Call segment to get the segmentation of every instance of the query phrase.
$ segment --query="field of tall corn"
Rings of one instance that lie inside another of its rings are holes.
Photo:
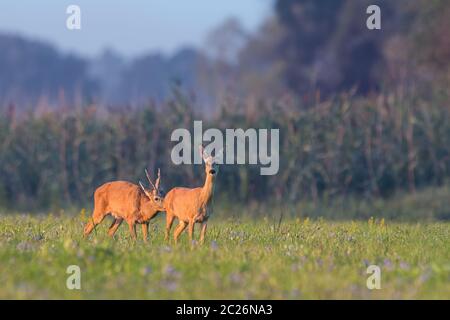
[[[425,100],[414,95],[382,94],[368,98],[360,98],[346,95],[309,105],[293,99],[274,101],[227,103],[212,117],[204,117],[184,96],[175,94],[173,99],[162,106],[150,105],[146,108],[115,111],[89,106],[57,111],[37,108],[32,112],[17,112],[13,106],[0,111],[0,207],[25,210],[68,207],[76,205],[87,206],[96,187],[107,181],[122,179],[135,182],[144,178],[144,167],[152,172],[161,167],[163,186],[167,189],[177,185],[197,185],[203,182],[203,170],[198,166],[183,165],[175,166],[170,160],[170,152],[175,143],[170,141],[171,132],[178,128],[192,128],[194,120],[204,120],[203,128],[280,128],[280,170],[276,176],[260,176],[257,166],[226,165],[221,168],[217,196],[247,203],[264,200],[295,202],[301,200],[318,202],[340,196],[350,196],[373,199],[386,197],[398,192],[412,193],[426,187],[441,186],[448,183],[450,174],[450,108],[447,94],[438,92]]]

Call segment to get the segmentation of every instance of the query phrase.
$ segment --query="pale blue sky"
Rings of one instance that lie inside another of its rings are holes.
[[[66,52],[70,51],[80,53],[87,56],[92,56],[99,53],[104,47],[111,47],[128,56],[138,55],[150,50],[171,53],[179,47],[187,45],[199,47],[203,45],[208,31],[230,17],[237,17],[248,31],[254,31],[271,12],[272,8],[272,0],[114,0],[0,0],[0,32],[15,33],[55,43],[61,50]],[[66,30],[66,7],[71,4],[78,4],[81,9],[81,30],[72,31]]]

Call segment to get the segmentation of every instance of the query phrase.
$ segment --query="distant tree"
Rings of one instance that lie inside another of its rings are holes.
[[[237,94],[239,90],[238,86],[238,72],[240,67],[239,62],[239,53],[246,44],[248,40],[248,35],[244,28],[241,24],[239,20],[233,17],[226,20],[210,31],[205,40],[204,50],[210,61],[207,66],[203,66],[200,74],[202,85],[214,96],[216,101],[223,101],[229,93]]]
[[[414,46],[413,48],[414,58],[422,73],[425,72],[427,81],[434,80],[443,81],[444,86],[450,84],[450,1],[444,0],[438,0],[432,1],[420,0],[418,8],[418,16],[414,23],[412,35]]]
[[[249,37],[245,47],[239,52],[239,83],[244,94],[248,96],[252,96],[265,99],[279,97],[285,90],[285,84],[283,80],[287,70],[290,66],[289,61],[284,60],[278,49],[280,47],[280,43],[284,38],[284,30],[275,18],[268,18],[256,33]]]
[[[280,55],[286,63],[285,74],[285,80],[287,87],[296,92],[303,91],[306,89],[310,89],[314,81],[312,73],[312,69],[319,55],[324,55],[323,49],[329,42],[337,26],[337,21],[338,15],[345,1],[341,0],[278,0],[275,4],[275,11],[279,22],[285,29],[284,37],[280,43],[279,51]]]
[[[39,42],[26,40],[20,37],[9,35],[0,35],[0,103],[14,102],[19,106],[26,104],[34,104],[42,97],[52,104],[58,104],[63,94],[65,102],[70,104],[80,100],[88,100],[92,98],[98,89],[96,82],[87,75],[88,67],[87,61],[73,55],[63,55],[50,45]]]
[[[178,87],[190,94],[201,93],[198,77],[199,64],[205,59],[202,53],[192,48],[184,48],[179,50],[172,56],[167,56],[160,54],[148,54],[137,58],[131,61],[123,70],[120,83],[117,90],[121,93],[121,102],[137,106],[145,105],[152,101],[160,104],[170,98],[173,92],[173,87]]]
[[[122,93],[120,89],[120,85],[126,64],[125,58],[113,49],[108,48],[104,50],[100,56],[90,61],[89,70],[89,74],[100,81],[99,102],[105,104],[115,104],[121,101],[122,97]]]
[[[237,18],[229,18],[211,31],[206,38],[206,42],[205,51],[215,60],[230,64],[236,63],[239,52],[245,44],[247,40],[247,33]]]
[[[345,0],[278,0],[275,5],[275,9],[279,22],[285,30],[284,37],[280,43],[279,54],[286,62],[284,78],[288,88],[299,93],[317,90],[327,93],[350,89],[354,87],[362,94],[379,87],[379,81],[377,69],[383,66],[382,51],[384,42],[391,36],[395,20],[394,10],[398,6],[384,0],[376,2],[382,9],[382,31],[368,30],[366,26],[366,8],[373,2],[366,0],[359,1]]]

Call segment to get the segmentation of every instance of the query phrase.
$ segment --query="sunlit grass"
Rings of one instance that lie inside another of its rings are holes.
[[[163,242],[163,219],[159,218],[152,224],[149,243],[143,243],[140,230],[136,244],[131,240],[126,227],[122,226],[113,241],[105,235],[110,222],[105,220],[87,240],[82,239],[83,222],[81,217],[12,215],[0,218],[0,298],[12,299],[17,298],[63,298],[74,299],[85,298],[166,299],[300,299],[323,298],[327,299],[418,298],[450,299],[450,223],[427,223],[405,224],[373,219],[362,222],[331,222],[318,220],[298,219],[283,220],[263,218],[257,220],[211,219],[206,245],[191,247],[184,233],[177,247]],[[81,269],[81,290],[67,290],[66,285],[66,267],[77,264]],[[367,265],[381,266],[381,290],[370,290],[366,287]]]

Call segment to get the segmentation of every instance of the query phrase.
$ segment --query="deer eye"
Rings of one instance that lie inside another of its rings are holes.
[[[155,201],[159,201],[161,199],[159,197],[155,197],[154,199]]]

